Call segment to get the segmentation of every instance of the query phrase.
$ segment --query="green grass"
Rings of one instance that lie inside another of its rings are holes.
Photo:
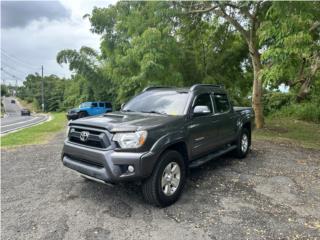
[[[1,138],[1,147],[12,147],[24,145],[39,144],[47,143],[51,139],[56,135],[54,134],[62,130],[66,127],[67,121],[64,113],[54,113],[50,115],[52,116],[52,120],[39,125],[24,129],[17,132],[11,133],[2,137]]]
[[[309,148],[320,149],[320,124],[307,122],[284,117],[278,118],[273,117],[273,118],[266,118],[266,124],[264,129],[258,129],[254,131],[253,136],[256,139],[263,139],[270,140],[276,142],[285,142],[304,147]]]

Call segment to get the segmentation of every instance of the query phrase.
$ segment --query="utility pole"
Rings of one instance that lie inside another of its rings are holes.
[[[42,78],[41,87],[41,91],[42,105],[42,111],[43,113],[45,108],[44,103],[44,84],[43,69],[43,64],[41,67],[41,74]]]

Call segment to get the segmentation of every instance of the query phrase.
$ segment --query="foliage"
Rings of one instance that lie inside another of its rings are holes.
[[[10,95],[9,94],[8,87],[6,85],[2,84],[1,85],[1,97],[6,96]]]
[[[271,116],[275,118],[282,117],[291,117],[300,120],[308,121],[318,123],[320,123],[320,110],[319,106],[320,102],[305,102],[303,103],[296,103],[286,106],[285,106],[278,111],[274,112]]]
[[[263,75],[265,80],[265,84],[275,88],[282,83],[291,86],[291,91],[296,92],[301,101],[309,93],[313,81],[317,78],[319,79],[320,75],[316,75],[320,67],[320,33],[319,16],[320,2],[300,2],[298,1],[289,3],[285,2],[274,2],[268,12],[266,20],[262,24],[260,38],[261,43],[265,49],[262,54],[262,60],[268,67],[264,69]]]
[[[55,111],[59,110],[61,105],[63,101],[65,79],[62,79],[54,75],[45,76],[43,80],[44,84],[44,97],[45,111]],[[23,87],[19,87],[17,92],[17,96],[24,100],[28,102],[33,102],[37,109],[41,109],[42,97],[42,77],[38,74],[29,74],[26,79],[23,83]]]
[[[267,115],[271,113],[273,113],[279,110],[283,107],[285,106],[289,106],[292,103],[293,99],[293,95],[289,93],[283,93],[279,91],[273,92],[275,91],[271,91],[266,93],[265,92],[263,101],[264,103],[264,111],[265,115]]]

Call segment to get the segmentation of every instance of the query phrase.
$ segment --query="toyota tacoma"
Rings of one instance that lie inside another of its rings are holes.
[[[251,144],[251,132],[253,125],[252,121],[254,116],[252,108],[246,107],[233,107],[223,86],[215,85],[198,84],[188,88],[152,87],[147,88],[128,102],[118,111],[97,116],[82,118],[69,123],[67,137],[64,143],[62,154],[62,161],[65,166],[78,172],[86,178],[106,183],[115,183],[123,181],[135,181],[141,183],[143,194],[147,202],[162,207],[167,206],[177,201],[183,189],[189,168],[197,167],[211,160],[228,152],[233,152],[236,157],[241,158],[246,156]]]

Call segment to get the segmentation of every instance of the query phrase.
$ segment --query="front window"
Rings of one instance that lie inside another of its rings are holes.
[[[152,91],[146,91],[135,97],[126,104],[122,110],[123,111],[143,112],[146,113],[155,113],[171,115],[183,115],[185,107],[187,102],[188,94],[187,92],[180,92],[172,90],[162,90],[158,91],[154,90]]]
[[[81,103],[79,106],[79,108],[90,108],[91,106],[91,102],[83,102],[85,103]]]

